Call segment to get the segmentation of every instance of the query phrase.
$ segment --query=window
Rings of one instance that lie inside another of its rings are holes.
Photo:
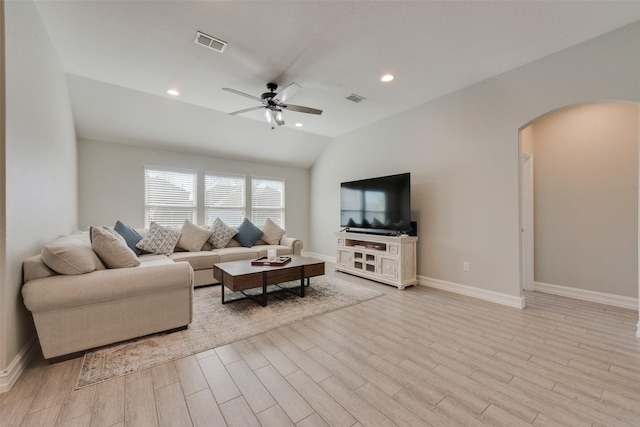
[[[149,227],[152,221],[165,226],[181,227],[186,219],[196,224],[197,218],[196,200],[197,182],[197,171],[184,171],[152,167],[145,167],[144,173],[145,177],[145,227]]]
[[[251,182],[251,200],[252,216],[251,220],[256,226],[261,227],[267,218],[269,218],[280,227],[284,228],[285,209],[284,205],[285,195],[284,180],[268,178],[258,178],[252,177]]]
[[[205,173],[205,193],[204,197],[205,203],[205,225],[209,227],[218,216],[229,227],[235,227],[239,226],[246,215],[245,200],[245,187],[246,177],[242,176],[232,175],[213,174]]]

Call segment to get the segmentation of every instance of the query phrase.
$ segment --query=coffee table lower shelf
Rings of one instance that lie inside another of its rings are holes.
[[[250,299],[265,307],[267,303],[267,294],[275,292],[290,292],[304,299],[305,293],[305,288],[309,286],[311,277],[324,275],[324,262],[309,258],[298,256],[292,256],[292,261],[284,266],[257,266],[251,265],[251,261],[238,261],[214,264],[213,269],[214,278],[221,283],[221,303],[223,304]],[[245,297],[225,301],[225,287],[233,292],[241,292]],[[279,284],[300,279],[300,287],[284,287]],[[246,293],[248,289],[262,288],[262,294],[253,295]],[[267,293],[268,286],[275,286],[279,289]]]

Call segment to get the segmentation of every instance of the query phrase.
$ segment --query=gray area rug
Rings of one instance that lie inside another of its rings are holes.
[[[289,324],[299,320],[355,304],[380,296],[379,292],[334,278],[323,276],[311,280],[304,299],[287,292],[269,294],[267,307],[263,307],[252,301],[238,301],[231,304],[222,305],[220,301],[220,285],[194,289],[193,314],[193,322],[187,330],[170,333],[161,333],[88,351],[85,355],[76,388],[77,389],[211,349],[243,339]],[[299,281],[290,285],[299,288]],[[232,295],[227,291],[225,298]]]

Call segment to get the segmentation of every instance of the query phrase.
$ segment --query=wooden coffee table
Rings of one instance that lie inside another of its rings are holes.
[[[305,287],[309,286],[311,277],[324,275],[325,270],[323,261],[300,256],[292,255],[291,261],[282,266],[267,265],[263,266],[256,266],[251,264],[251,260],[247,260],[219,263],[213,265],[214,278],[221,283],[221,304],[247,299],[252,299],[264,307],[267,303],[267,285],[277,285],[278,290],[291,292],[301,297],[305,297]],[[242,292],[246,297],[225,301],[225,287],[234,292]],[[279,284],[300,279],[299,293],[292,290],[299,288],[288,288],[279,286]],[[247,294],[243,291],[262,287],[262,294],[255,296]]]

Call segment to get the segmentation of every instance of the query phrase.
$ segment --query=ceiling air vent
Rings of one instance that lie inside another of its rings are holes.
[[[361,96],[354,94],[349,95],[351,96],[346,97],[346,99],[356,103],[358,103],[364,100],[365,100],[365,98]]]
[[[228,43],[221,40],[203,33],[199,31],[197,31],[195,36],[194,43],[204,46],[221,53],[223,53]]]

